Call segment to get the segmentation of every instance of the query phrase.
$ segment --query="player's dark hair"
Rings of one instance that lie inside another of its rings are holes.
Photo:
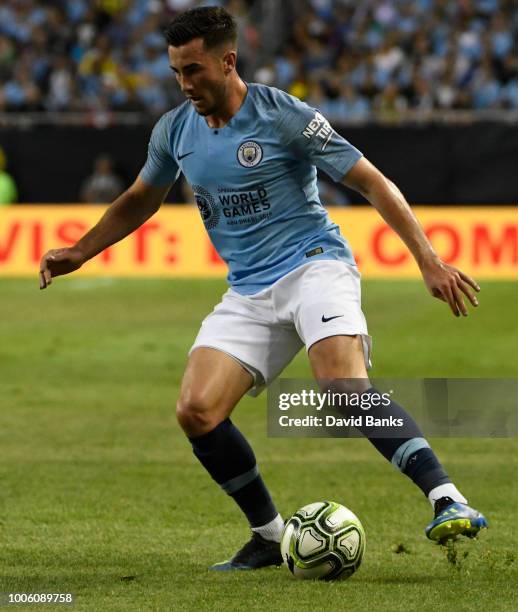
[[[178,47],[187,43],[196,38],[203,38],[205,49],[210,49],[225,43],[236,44],[237,36],[237,26],[234,17],[222,7],[209,6],[191,9],[180,14],[169,24],[165,31],[165,35],[168,45]]]

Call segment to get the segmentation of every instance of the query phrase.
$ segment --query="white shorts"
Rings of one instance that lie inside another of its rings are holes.
[[[307,351],[316,342],[324,338],[339,335],[362,335],[366,366],[370,367],[371,342],[361,304],[360,274],[357,268],[341,261],[331,260],[320,260],[305,264],[289,273],[267,288],[253,295],[244,296],[231,289],[224,294],[222,300],[204,320],[189,354],[198,347],[208,347],[220,350],[235,359],[254,376],[254,385],[248,394],[256,396],[280,374],[304,345]]]

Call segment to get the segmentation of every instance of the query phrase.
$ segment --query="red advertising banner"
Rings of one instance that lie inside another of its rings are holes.
[[[129,237],[105,251],[83,267],[77,274],[95,276],[221,277],[226,275],[226,267],[212,247],[196,207],[188,206],[164,206],[157,214]],[[427,234],[442,259],[478,278],[518,279],[518,207],[413,207]],[[39,261],[43,253],[50,248],[71,245],[99,219],[105,209],[97,206],[19,206],[0,208],[0,276],[20,276],[37,275]],[[330,215],[350,242],[363,276],[367,278],[416,278],[419,272],[411,256],[399,238],[384,222],[374,209],[362,208],[330,208]]]

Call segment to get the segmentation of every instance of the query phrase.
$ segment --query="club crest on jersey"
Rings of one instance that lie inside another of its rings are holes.
[[[205,226],[207,230],[215,228],[218,224],[220,219],[220,210],[211,194],[201,186],[197,185],[192,185],[196,203]]]
[[[239,163],[244,167],[248,168],[257,166],[261,161],[263,157],[263,151],[261,146],[257,143],[253,141],[247,141],[239,147],[237,155]]]

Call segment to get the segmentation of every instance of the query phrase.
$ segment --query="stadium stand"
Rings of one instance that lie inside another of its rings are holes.
[[[280,2],[233,0],[223,3],[239,18],[241,71],[247,79],[278,86],[316,105],[333,120],[364,119],[378,115],[395,118],[410,111],[428,112],[438,109],[518,109],[518,15],[513,0],[378,0],[362,2],[347,0],[295,0]],[[53,0],[4,0],[0,8],[0,112],[36,111],[139,111],[156,116],[182,100],[172,81],[161,30],[176,12],[200,3],[187,0]]]

